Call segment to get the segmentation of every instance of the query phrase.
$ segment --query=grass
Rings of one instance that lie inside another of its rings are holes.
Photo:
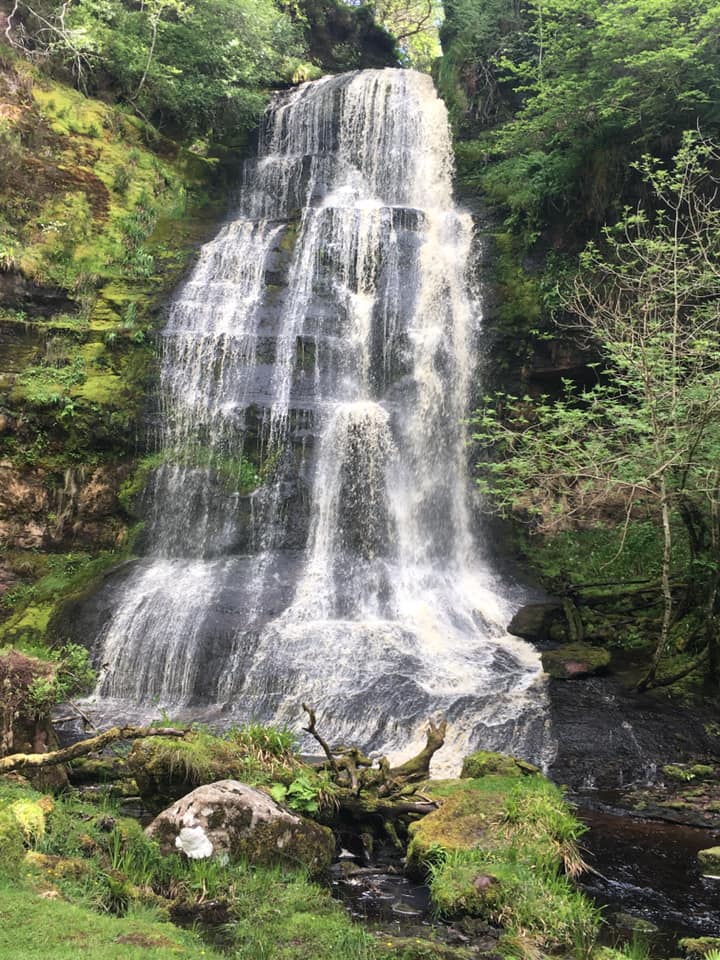
[[[513,777],[490,775],[478,779],[425,784],[426,793],[443,801],[439,809],[411,827],[410,862],[428,873],[432,901],[440,917],[475,916],[503,927],[510,956],[523,955],[532,949],[551,952],[572,944],[578,956],[590,956],[601,917],[598,911],[570,882],[584,867],[577,843],[585,829],[573,816],[558,788],[541,776]]]
[[[96,913],[81,904],[68,902],[54,895],[53,888],[43,885],[35,886],[32,882],[12,883],[0,877],[0,960],[78,960],[82,957],[91,957],[95,960],[169,960],[209,958],[220,955],[203,943],[197,935],[156,919],[145,909],[132,910],[122,919]]]
[[[99,807],[70,794],[56,799],[46,818],[45,830],[24,839],[18,827],[14,833],[20,844],[10,870],[0,858],[0,960],[75,960],[83,955],[97,959],[124,958],[216,957],[218,953],[192,933],[181,931],[166,921],[174,903],[199,904],[210,901],[226,904],[231,921],[222,933],[224,956],[247,960],[389,960],[397,955],[382,948],[368,932],[354,925],[328,891],[311,883],[303,873],[214,860],[197,862],[161,855],[157,843],[147,838],[137,822],[122,817],[110,801]],[[13,803],[37,804],[41,794],[0,779],[0,817]],[[254,727],[247,736],[265,749],[267,737]],[[22,844],[32,848],[23,862]]]
[[[318,771],[299,760],[295,735],[287,730],[254,724],[241,728],[233,728],[220,734],[198,725],[183,739],[150,738],[136,742],[128,759],[129,767],[137,779],[146,802],[159,810],[176,796],[202,785],[224,779],[236,779],[249,785],[269,788],[274,798],[301,813],[313,813],[334,808],[336,789],[326,773]]]

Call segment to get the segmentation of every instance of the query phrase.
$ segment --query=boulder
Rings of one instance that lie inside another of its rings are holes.
[[[544,670],[553,678],[563,680],[579,679],[603,672],[610,663],[610,653],[603,648],[581,643],[571,643],[542,653],[541,657]]]
[[[561,635],[563,634],[564,616],[562,605],[557,602],[546,602],[548,603],[529,604],[522,607],[516,612],[507,628],[509,633],[527,640],[543,643],[551,639],[551,628],[557,624],[561,629]],[[553,631],[553,638],[557,635],[557,631]]]
[[[513,777],[536,774],[540,772],[538,768],[532,764],[512,756],[494,752],[480,750],[464,758],[460,779],[473,779],[489,775]]]
[[[720,877],[720,846],[708,848],[699,851],[697,855],[703,872],[707,876]]]
[[[164,853],[179,852],[194,860],[212,857],[235,860],[242,859],[264,865],[281,862],[308,869],[313,876],[321,874],[329,869],[334,853],[334,839],[330,830],[285,809],[265,793],[235,780],[224,780],[199,787],[158,815],[145,832],[158,841]]]

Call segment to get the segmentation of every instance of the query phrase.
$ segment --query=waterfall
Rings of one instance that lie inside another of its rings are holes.
[[[302,700],[314,703],[326,734],[400,757],[418,748],[427,717],[443,714],[451,725],[444,767],[472,748],[504,749],[540,761],[550,746],[538,654],[503,630],[511,614],[506,587],[494,574],[475,536],[464,421],[468,413],[480,316],[466,279],[472,240],[472,219],[453,203],[451,151],[446,112],[427,75],[385,68],[327,77],[276,96],[264,119],[257,158],[245,165],[238,207],[214,240],[204,246],[195,268],[172,302],[162,337],[159,461],[148,487],[147,552],[126,579],[112,587],[97,645],[104,670],[95,695],[100,713],[138,717],[163,705],[171,714],[230,723],[251,719],[300,727]]]

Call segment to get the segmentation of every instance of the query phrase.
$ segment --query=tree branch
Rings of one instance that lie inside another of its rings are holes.
[[[69,747],[47,753],[31,754],[14,754],[0,759],[0,774],[28,768],[35,769],[41,767],[59,764],[101,750],[110,743],[120,740],[132,740],[155,736],[183,738],[186,734],[188,729],[140,727],[129,726],[125,727],[113,727],[98,736],[73,744]]]

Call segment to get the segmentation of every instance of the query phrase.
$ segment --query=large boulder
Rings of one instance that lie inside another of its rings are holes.
[[[334,839],[331,831],[310,820],[293,814],[278,804],[265,793],[235,780],[223,780],[196,789],[159,814],[146,830],[148,835],[158,840],[164,853],[181,852],[193,860],[211,857],[228,858],[232,860],[244,859],[263,865],[282,862],[306,868],[315,876],[329,869],[334,853]]]
[[[603,648],[579,642],[562,646],[552,650],[544,651],[541,656],[543,667],[546,673],[554,679],[567,680],[580,679],[604,672],[607,668],[611,658],[609,652]]]

